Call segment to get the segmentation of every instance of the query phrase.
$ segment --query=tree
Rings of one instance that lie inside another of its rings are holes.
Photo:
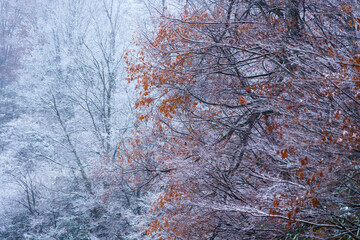
[[[110,206],[105,200],[110,183],[99,174],[115,160],[118,142],[132,125],[132,119],[130,106],[131,96],[124,81],[123,62],[122,57],[128,41],[126,36],[130,37],[123,23],[131,10],[131,2],[107,0],[99,1],[62,1],[38,1],[36,7],[37,32],[32,33],[31,39],[33,46],[31,54],[22,60],[24,65],[19,73],[19,81],[17,85],[18,101],[24,111],[17,119],[7,123],[7,130],[3,132],[4,138],[11,138],[8,149],[1,158],[9,163],[9,171],[19,183],[23,190],[19,198],[28,196],[33,186],[39,193],[35,209],[34,201],[25,201],[25,208],[21,213],[26,219],[19,224],[10,225],[1,233],[3,238],[9,237],[13,234],[20,238],[65,238],[88,239],[93,237],[106,238],[120,238],[130,232],[123,213],[129,206],[121,199],[115,199]],[[21,161],[27,162],[14,168],[14,164]],[[39,179],[30,186],[28,179]],[[29,175],[21,176],[26,171]]]
[[[15,70],[20,67],[20,60],[22,55],[27,51],[30,46],[27,44],[26,40],[28,36],[31,31],[32,27],[33,16],[29,12],[30,8],[31,10],[32,3],[28,4],[28,7],[25,7],[24,1],[20,1],[16,3],[9,1],[4,0],[0,4],[1,17],[2,23],[0,27],[0,47],[1,55],[0,64],[1,89],[15,79]]]
[[[200,238],[219,239],[241,238],[278,239],[282,237],[303,236],[321,238],[331,236],[359,238],[358,199],[359,119],[359,69],[358,9],[355,1],[243,1],[239,0],[219,1],[193,0],[188,3],[179,13],[171,14],[165,11],[159,18],[159,26],[153,37],[147,36],[138,42],[143,47],[127,57],[129,80],[137,83],[139,95],[136,106],[139,110],[139,120],[152,131],[151,147],[139,137],[132,140],[135,144],[126,161],[138,166],[149,158],[155,168],[145,168],[147,174],[156,173],[163,192],[154,203],[153,209],[157,216],[146,233],[176,239]]]
[[[10,122],[15,121],[21,114],[21,107],[16,103],[17,93],[15,87],[19,79],[18,72],[22,66],[22,61],[30,51],[31,45],[29,42],[29,37],[34,28],[34,16],[32,12],[33,1],[12,1],[4,0],[0,2],[0,93],[1,97],[0,104],[0,133],[1,137],[0,144],[0,161],[1,181],[2,183],[0,191],[2,195],[0,198],[0,204],[4,206],[0,212],[1,225],[5,227],[8,223],[6,217],[11,210],[16,214],[18,209],[8,200],[16,195],[16,190],[12,189],[11,181],[14,179],[8,173],[21,164],[23,156],[19,150],[18,155],[21,160],[15,163],[10,167],[12,163],[8,156],[14,153],[13,144],[11,141],[14,137],[13,129]]]

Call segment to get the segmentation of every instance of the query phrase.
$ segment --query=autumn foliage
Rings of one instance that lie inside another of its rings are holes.
[[[153,217],[145,234],[161,239],[275,239],[302,236],[317,239],[350,237],[359,240],[359,211],[360,91],[359,10],[356,1],[278,0],[251,1],[235,0],[219,1],[195,0],[187,2],[180,12],[170,14],[165,8],[158,20],[158,26],[154,34],[136,40],[140,49],[126,53],[128,80],[135,83],[139,95],[136,104],[139,126],[119,162],[136,170],[138,183],[134,188],[146,187],[157,196],[150,211]]]

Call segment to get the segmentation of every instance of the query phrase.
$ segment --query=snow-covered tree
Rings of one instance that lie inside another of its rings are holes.
[[[139,110],[138,120],[151,127],[150,137],[136,136],[131,141],[135,145],[124,160],[133,164],[135,170],[142,166],[143,172],[140,176],[155,174],[163,191],[154,202],[152,210],[157,216],[147,231],[148,235],[174,239],[274,239],[303,236],[318,238],[335,236],[359,239],[359,224],[357,200],[359,196],[358,177],[359,138],[358,134],[359,86],[359,41],[357,37],[358,7],[355,1],[247,1],[237,0],[221,1],[191,0],[175,14],[165,11],[159,11],[158,28],[154,35],[139,40],[142,49],[130,54],[128,58],[129,80],[138,84],[139,96],[136,105]],[[152,161],[152,168],[145,166]]]
[[[49,238],[88,238],[92,237],[115,238],[128,234],[126,218],[120,214],[129,206],[122,196],[114,201],[114,205],[107,205],[105,198],[110,184],[102,174],[105,166],[109,167],[111,163],[117,161],[116,156],[118,143],[132,126],[131,106],[133,97],[125,80],[123,56],[131,38],[131,32],[136,26],[136,21],[131,22],[137,3],[130,1],[116,1],[112,0],[92,1],[81,0],[77,1],[37,1],[36,10],[36,29],[31,36],[32,51],[22,62],[23,66],[19,72],[19,79],[17,83],[17,101],[23,113],[5,126],[4,136],[12,136],[1,160],[7,163],[7,173],[20,191],[20,195],[15,199],[24,205],[22,214],[27,218],[22,222],[27,226],[21,229],[20,224],[10,225],[4,232],[4,239],[17,231],[18,237]],[[32,195],[32,189],[36,190],[36,194]]]

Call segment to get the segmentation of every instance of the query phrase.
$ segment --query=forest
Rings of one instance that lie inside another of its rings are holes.
[[[108,240],[187,239],[226,240],[281,239],[285,240],[326,239],[343,240],[360,239],[360,1],[353,0],[0,0],[0,239],[11,240]]]

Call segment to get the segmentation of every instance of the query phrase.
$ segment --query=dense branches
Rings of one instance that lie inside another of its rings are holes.
[[[189,1],[177,18],[164,12],[159,21],[159,26],[155,37],[141,43],[143,47],[138,53],[138,62],[128,61],[129,81],[137,81],[140,95],[136,106],[142,110],[138,118],[154,128],[154,143],[163,150],[156,153],[153,161],[168,169],[161,174],[166,183],[165,189],[155,205],[162,217],[154,221],[149,230],[149,234],[159,233],[186,239],[191,236],[214,239],[247,238],[282,238],[292,229],[298,233],[301,228],[307,228],[305,235],[321,237],[330,236],[335,234],[356,237],[359,221],[357,217],[358,181],[359,122],[358,41],[355,34],[358,30],[358,21],[355,3],[348,1],[199,1]]]
[[[0,200],[6,207],[1,213],[1,222],[0,239],[88,239],[92,238],[117,239],[132,233],[133,224],[128,221],[131,211],[138,202],[127,202],[126,197],[132,193],[123,182],[115,181],[103,172],[111,173],[111,166],[115,165],[118,142],[132,125],[133,119],[130,108],[132,96],[124,78],[123,59],[124,50],[127,46],[130,36],[129,21],[135,5],[132,1],[103,0],[99,1],[75,0],[49,1],[0,1],[1,20],[0,27],[0,54],[4,48],[11,50],[11,55],[4,65],[1,59],[7,55],[2,54],[0,58],[0,79],[4,74],[9,82],[17,69],[18,78],[4,93],[15,92],[13,99],[19,106],[19,115],[8,123],[2,120],[4,107],[1,107],[0,122],[1,126],[0,161],[2,180],[8,181],[2,185]],[[18,68],[22,48],[27,47],[26,42],[30,45],[29,54],[21,58],[22,66]],[[33,25],[27,26],[29,16],[25,15],[27,8],[32,8]],[[11,200],[16,200],[16,206],[12,208]],[[9,185],[15,190],[8,190]],[[8,103],[0,102],[8,107]],[[124,180],[117,176],[116,180]],[[106,200],[111,195],[111,201]]]
[[[360,239],[359,203],[360,125],[360,4],[355,0],[171,0],[165,1],[67,0],[33,1],[28,7],[23,0],[0,2],[0,90],[4,96],[19,105],[18,114],[9,114],[7,108],[14,106],[3,100],[0,107],[6,111],[0,118],[2,177],[18,188],[8,194],[18,192],[16,206],[9,210],[11,220],[2,220],[6,227],[1,229],[0,234],[3,239],[24,238],[101,239]],[[134,39],[134,46],[128,46],[129,27],[123,23],[133,21],[129,14],[130,5],[139,7],[140,1],[150,13],[141,35]]]

